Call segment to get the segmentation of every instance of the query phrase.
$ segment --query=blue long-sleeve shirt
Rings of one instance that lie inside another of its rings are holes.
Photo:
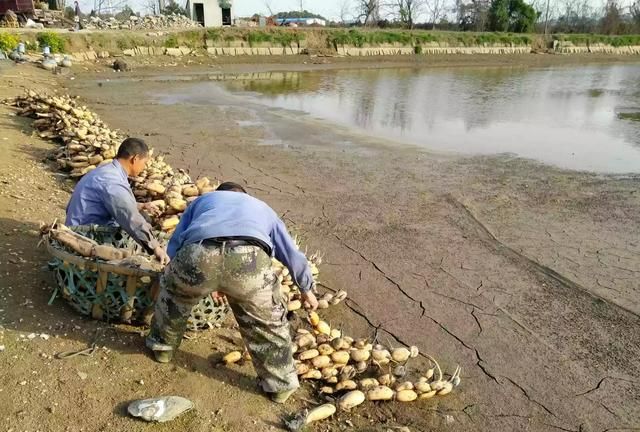
[[[135,198],[129,184],[127,173],[118,161],[115,161],[97,168],[82,177],[76,186],[66,209],[66,226],[73,226],[94,224],[101,225],[118,225],[150,253],[159,245],[151,231],[151,227],[140,213]]]
[[[303,293],[313,288],[313,278],[306,256],[298,250],[285,225],[275,212],[267,204],[256,198],[244,193],[229,191],[217,191],[205,194],[194,201],[189,205],[184,213],[169,242],[167,253],[172,259],[181,247],[208,239],[235,237],[254,239],[266,244],[271,248],[273,255],[289,269],[293,279]]]

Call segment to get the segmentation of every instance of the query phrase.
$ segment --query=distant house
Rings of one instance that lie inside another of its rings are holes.
[[[231,26],[233,23],[233,0],[187,0],[186,9],[191,19],[199,23],[205,27],[212,27]]]
[[[289,26],[326,26],[326,20],[319,18],[279,18],[275,21],[277,21],[278,25]]]

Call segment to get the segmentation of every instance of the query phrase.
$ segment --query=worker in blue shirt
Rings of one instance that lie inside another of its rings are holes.
[[[99,225],[118,225],[126,232],[150,254],[155,255],[162,264],[168,263],[169,258],[152,233],[150,225],[139,212],[143,210],[151,214],[158,214],[159,209],[148,203],[137,203],[128,181],[129,176],[137,176],[143,171],[149,158],[149,148],[143,140],[135,138],[126,138],[119,147],[115,160],[95,169],[86,174],[77,184],[67,206],[66,215],[66,226],[73,226],[94,224]]]
[[[306,306],[316,310],[318,303],[314,294],[315,284],[305,255],[299,251],[281,219],[267,204],[249,195],[239,184],[223,183],[213,192],[202,195],[188,206],[169,242],[168,251],[171,261],[163,276],[147,343],[158,361],[165,363],[170,361],[181,342],[191,310],[202,298],[214,292],[224,293],[227,297],[256,370],[261,387],[275,402],[284,403],[299,386],[292,353],[287,313],[287,300],[281,293],[279,280],[272,270],[271,256],[274,256],[288,268]]]

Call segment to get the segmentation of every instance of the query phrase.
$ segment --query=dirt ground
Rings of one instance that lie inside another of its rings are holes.
[[[368,404],[352,413],[339,415],[312,430],[386,431],[401,427],[419,431],[627,431],[640,430],[640,307],[638,277],[640,270],[640,176],[608,176],[560,170],[515,158],[449,156],[402,148],[298,116],[257,107],[222,94],[216,103],[160,105],[154,98],[166,84],[157,81],[168,75],[189,78],[215,71],[281,70],[359,66],[316,57],[297,64],[226,64],[197,60],[149,65],[139,62],[131,75],[116,75],[99,65],[55,77],[28,66],[0,66],[0,98],[20,93],[20,86],[63,90],[79,96],[109,124],[129,135],[144,137],[176,167],[189,167],[192,174],[239,181],[278,210],[291,229],[301,234],[310,250],[323,250],[322,289],[347,289],[351,300],[328,313],[329,320],[353,336],[368,336],[379,326],[383,342],[413,344],[439,359],[448,372],[462,365],[462,384],[453,395],[418,403]],[[36,245],[38,221],[62,218],[71,183],[48,169],[43,161],[52,145],[31,136],[29,123],[0,106],[0,162],[0,224],[4,249],[0,262],[0,346],[0,429],[8,431],[112,431],[121,430],[258,431],[281,430],[280,417],[319,400],[309,387],[284,407],[272,405],[256,391],[251,365],[221,368],[215,362],[240,339],[230,318],[224,328],[196,334],[185,342],[174,365],[156,365],[143,349],[142,329],[109,325],[80,318],[59,299],[49,303],[54,283],[46,267],[47,253]],[[179,394],[195,401],[197,409],[172,424],[151,426],[125,417],[125,402],[161,394]],[[567,64],[580,61],[578,57],[516,56],[487,59],[486,66],[525,67],[542,63]],[[262,146],[266,131],[237,123],[257,116],[270,123],[283,145]],[[91,357],[57,360],[55,353],[85,348],[95,338],[102,349]],[[478,65],[483,59],[449,58],[450,65]],[[446,65],[445,59],[433,58],[432,65]]]

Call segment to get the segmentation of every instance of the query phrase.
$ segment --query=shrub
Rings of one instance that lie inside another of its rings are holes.
[[[18,38],[14,35],[6,32],[0,32],[0,51],[11,51],[16,48],[19,42]]]
[[[51,32],[43,32],[37,34],[37,40],[41,48],[45,46],[49,46],[51,53],[61,53],[65,51],[65,47],[66,43],[65,39],[58,34]]]
[[[207,40],[218,41],[222,39],[222,33],[221,29],[214,28],[210,28],[206,30],[206,38]]]
[[[165,39],[164,44],[163,44],[165,48],[177,48],[179,47],[179,43],[178,39],[175,35],[171,35]]]

